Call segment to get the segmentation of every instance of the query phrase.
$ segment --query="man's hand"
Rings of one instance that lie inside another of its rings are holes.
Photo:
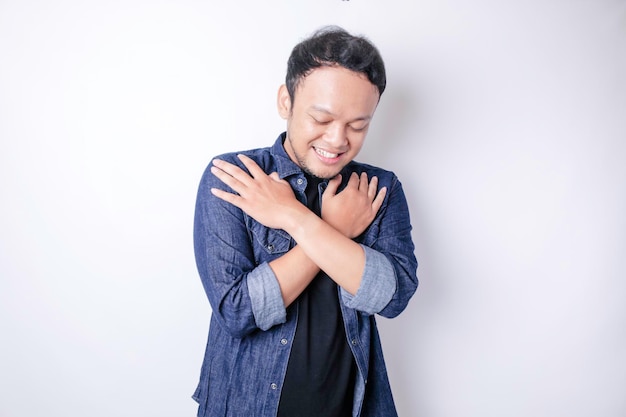
[[[284,229],[286,214],[291,207],[300,210],[305,207],[297,200],[288,182],[279,178],[276,172],[267,175],[253,160],[243,155],[237,155],[248,170],[249,174],[237,166],[222,160],[214,159],[211,171],[217,178],[234,190],[236,194],[213,188],[211,192],[217,197],[236,206],[268,228]]]
[[[237,166],[215,158],[211,171],[215,176],[235,191],[236,194],[214,188],[210,191],[217,197],[238,207],[267,227],[286,230],[290,212],[301,212],[308,209],[297,200],[288,182],[280,179],[275,172],[268,175],[251,159],[243,155],[237,155],[249,172],[249,174]],[[372,222],[381,206],[386,194],[386,187],[377,192],[378,178],[373,176],[368,182],[367,173],[362,173],[360,177],[353,172],[346,186],[338,195],[337,190],[341,182],[341,176],[338,175],[330,181],[322,196],[322,219],[345,236],[352,239],[360,235]]]
[[[367,173],[362,173],[360,177],[353,171],[345,188],[337,195],[337,190],[341,182],[341,175],[338,175],[330,181],[322,196],[322,219],[345,236],[352,239],[358,236],[371,224],[382,204],[386,193],[386,186],[377,192],[378,181],[377,177],[372,177],[368,183]]]

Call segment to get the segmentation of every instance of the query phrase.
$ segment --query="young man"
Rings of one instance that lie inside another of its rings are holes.
[[[198,417],[271,417],[347,417],[391,417],[396,415],[374,316],[394,317],[403,311],[418,285],[408,208],[400,182],[392,172],[353,161],[361,148],[380,97],[386,85],[384,64],[377,50],[370,42],[336,27],[322,29],[296,46],[289,59],[286,83],[278,90],[278,111],[288,126],[271,147],[224,155],[214,159],[201,180],[196,207],[194,237],[197,266],[213,311],[200,381],[193,398],[199,403]]]

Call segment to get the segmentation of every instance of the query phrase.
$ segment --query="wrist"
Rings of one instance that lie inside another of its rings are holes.
[[[298,242],[306,235],[306,231],[311,229],[317,222],[324,222],[316,214],[311,211],[303,204],[298,207],[293,206],[293,210],[286,210],[284,214],[285,224],[284,230],[288,233]]]

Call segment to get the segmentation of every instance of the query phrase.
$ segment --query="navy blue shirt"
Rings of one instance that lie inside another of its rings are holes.
[[[211,188],[233,191],[213,175],[207,167],[199,185],[194,222],[194,247],[198,271],[212,310],[208,339],[199,381],[193,397],[199,403],[198,416],[205,417],[276,417],[297,324],[296,309],[285,309],[279,285],[268,263],[284,254],[297,244],[284,230],[267,228],[238,208],[212,195]],[[343,188],[352,172],[366,172],[369,178],[377,175],[380,187],[387,186],[387,193],[380,209],[370,226],[355,240],[365,251],[365,264],[360,287],[354,296],[338,286],[336,295],[345,327],[345,334],[357,367],[351,416],[372,417],[394,417],[396,413],[375,321],[375,314],[390,318],[398,315],[404,310],[418,285],[408,206],[399,180],[392,172],[353,161],[342,170]],[[306,178],[300,167],[291,160],[283,148],[284,132],[271,147],[241,152],[255,161],[266,173],[277,172],[280,178],[288,181],[300,201],[305,202]],[[218,157],[244,168],[234,152]]]

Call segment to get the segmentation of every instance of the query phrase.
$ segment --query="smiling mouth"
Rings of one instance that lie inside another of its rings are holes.
[[[328,152],[326,151],[318,148],[314,148],[316,153],[324,158],[333,159],[337,158],[337,157],[341,154]]]

